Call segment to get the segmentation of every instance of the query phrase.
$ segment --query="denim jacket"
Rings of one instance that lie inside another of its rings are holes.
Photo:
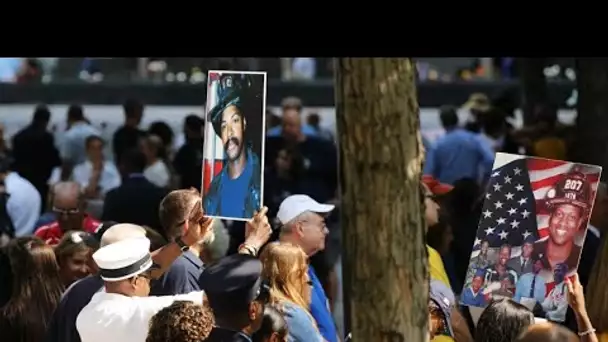
[[[248,194],[243,205],[243,213],[242,218],[249,218],[253,217],[254,211],[259,210],[261,202],[261,170],[259,158],[249,147],[246,152],[247,154],[247,164],[251,164],[252,170],[251,177],[248,183]],[[224,167],[218,176],[214,177],[210,185],[209,190],[204,200],[204,207],[207,215],[222,216],[221,203],[222,186],[229,175],[228,174],[228,168]]]

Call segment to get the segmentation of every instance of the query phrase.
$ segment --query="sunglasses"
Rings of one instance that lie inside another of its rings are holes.
[[[55,207],[53,205],[52,210],[53,212],[62,215],[72,215],[80,213],[80,209],[78,208],[73,208],[67,209]]]

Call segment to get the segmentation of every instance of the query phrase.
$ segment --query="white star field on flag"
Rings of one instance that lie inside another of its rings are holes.
[[[525,163],[527,159],[519,159],[511,162],[493,172],[485,199],[479,226],[478,235],[473,246],[479,247],[482,241],[487,240],[491,247],[498,247],[505,243],[514,246],[521,246],[526,238],[530,236],[537,237],[537,232],[535,212],[535,201]]]

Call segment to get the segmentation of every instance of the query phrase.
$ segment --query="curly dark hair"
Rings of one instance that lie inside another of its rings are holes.
[[[178,342],[197,342],[204,341],[209,335],[214,325],[214,319],[212,313],[206,307],[187,301],[177,301],[155,314],[150,321],[150,326],[146,342],[163,342],[167,341]]]

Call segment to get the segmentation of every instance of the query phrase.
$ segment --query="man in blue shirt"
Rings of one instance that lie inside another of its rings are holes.
[[[269,129],[266,133],[268,137],[279,137],[285,134],[289,134],[294,130],[301,131],[304,135],[314,137],[319,135],[315,128],[308,124],[302,125],[301,120],[303,105],[300,99],[296,97],[287,97],[281,102],[282,114],[282,124],[273,128]],[[293,116],[298,118],[297,122],[293,122],[298,126],[294,127],[291,122],[286,122],[285,118]]]
[[[478,269],[475,273],[471,285],[463,290],[461,297],[461,304],[464,305],[479,307],[484,307],[486,303],[482,288],[484,284],[484,277],[485,271],[482,269]]]
[[[194,189],[181,189],[170,192],[162,201],[159,208],[159,215],[164,237],[171,241],[175,241],[183,234],[185,227],[200,224],[203,214],[200,199],[200,195],[198,191]],[[203,263],[199,257],[201,251],[200,244],[197,244],[183,249],[183,253],[174,261],[166,272],[157,280],[151,284],[151,295],[158,296],[185,294],[196,291],[200,291],[199,279],[203,271]],[[205,239],[209,239],[213,237],[213,231],[209,224],[209,232],[205,235]]]
[[[522,274],[516,284],[515,293],[513,299],[515,301],[524,304],[521,298],[526,298],[530,300],[535,300],[539,304],[544,301],[546,293],[546,284],[544,278],[538,274],[542,269],[542,262],[538,259],[533,265],[533,272]]]
[[[424,174],[432,175],[440,181],[451,185],[458,180],[465,178],[469,178],[478,181],[487,176],[491,170],[494,159],[494,152],[485,144],[481,140],[479,136],[463,129],[458,126],[458,116],[454,107],[445,106],[440,109],[440,119],[445,130],[446,134],[437,140],[428,154],[424,169]]]
[[[328,232],[324,216],[328,214],[334,209],[335,205],[321,204],[306,195],[291,195],[281,203],[277,216],[282,226],[280,238],[281,241],[293,243],[299,245],[309,257],[325,248],[325,239]],[[320,332],[327,342],[336,342],[340,340],[338,336],[336,326],[333,320],[327,297],[313,267],[309,265],[308,274],[312,283],[310,312],[316,322]]]
[[[204,200],[205,213],[209,215],[245,219],[250,219],[261,206],[261,170],[259,158],[254,152],[246,138],[247,120],[245,111],[255,107],[250,103],[263,100],[250,91],[252,81],[246,77],[250,75],[225,74],[220,77],[218,89],[219,102],[209,113],[208,121],[212,124],[215,132],[221,139],[225,151],[224,166],[220,174],[213,178]],[[259,115],[264,115],[260,111]]]

